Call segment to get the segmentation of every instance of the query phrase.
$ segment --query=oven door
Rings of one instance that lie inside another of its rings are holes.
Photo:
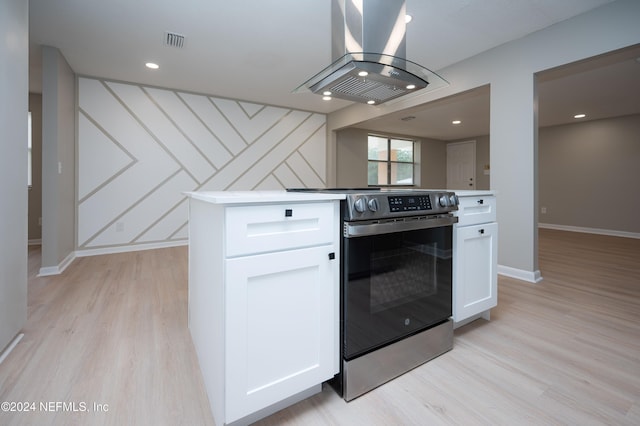
[[[409,219],[398,222],[360,224],[353,222],[344,225],[343,275],[343,357],[349,360],[445,321],[452,315],[452,226],[457,218],[450,217],[433,220],[415,220]]]

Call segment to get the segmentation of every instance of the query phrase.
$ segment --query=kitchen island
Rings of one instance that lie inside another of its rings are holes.
[[[189,199],[189,325],[215,422],[219,425],[248,424],[320,391],[322,382],[332,378],[339,370],[339,233],[335,231],[339,223],[339,200],[345,197],[339,194],[290,193],[285,191],[188,192]]]

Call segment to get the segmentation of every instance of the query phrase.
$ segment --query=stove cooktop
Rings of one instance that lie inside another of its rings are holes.
[[[323,192],[346,194],[344,220],[370,220],[417,215],[425,215],[446,214],[458,209],[458,199],[454,192],[447,191],[405,188],[390,188],[369,187],[365,188],[291,188],[286,190],[292,192]]]
[[[370,188],[368,187],[366,188],[287,188],[286,190],[289,192],[323,192],[330,193],[347,194],[351,194],[369,192],[380,192],[381,188],[374,187]]]

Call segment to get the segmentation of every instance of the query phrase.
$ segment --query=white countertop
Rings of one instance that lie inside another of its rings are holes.
[[[282,190],[278,191],[210,191],[184,192],[188,197],[199,200],[215,204],[238,204],[261,203],[319,201],[336,200],[345,199],[345,194],[322,193],[290,192]]]
[[[289,192],[282,190],[275,190],[271,191],[208,191],[184,192],[188,197],[214,204],[237,204],[260,203],[301,202],[309,201],[338,200],[345,199],[345,194],[325,193],[297,192]],[[496,195],[496,191],[490,190],[453,190],[460,197],[483,196]],[[443,191],[452,191],[450,190],[440,190]]]
[[[496,191],[494,190],[453,190],[458,197],[484,196],[495,195],[496,195]]]

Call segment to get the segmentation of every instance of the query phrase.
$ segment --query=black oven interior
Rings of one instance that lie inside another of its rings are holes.
[[[343,356],[348,360],[427,328],[445,320],[451,316],[451,304],[452,226],[434,228],[346,239],[344,243],[343,294],[344,314]]]

